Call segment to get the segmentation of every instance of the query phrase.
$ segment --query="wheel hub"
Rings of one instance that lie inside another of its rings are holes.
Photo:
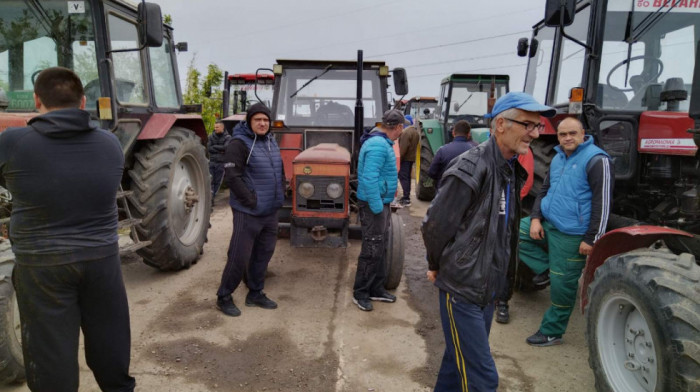
[[[187,186],[184,193],[184,199],[185,211],[188,215],[192,210],[193,208],[199,200],[199,197],[196,192],[191,186]]]
[[[625,340],[625,349],[628,359],[624,367],[633,372],[640,372],[635,374],[642,385],[649,385],[651,380],[656,380],[656,375],[655,352],[647,324],[639,311],[635,310],[629,314],[626,325]]]

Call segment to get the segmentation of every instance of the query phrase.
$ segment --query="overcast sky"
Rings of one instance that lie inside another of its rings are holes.
[[[391,67],[405,67],[409,82],[409,96],[422,95],[437,96],[441,78],[453,73],[486,73],[507,74],[511,75],[511,90],[522,91],[525,71],[525,59],[516,56],[517,39],[530,36],[530,30],[544,15],[544,0],[296,0],[153,0],[160,4],[163,13],[172,15],[176,41],[188,41],[189,52],[178,54],[180,74],[182,80],[193,57],[196,68],[204,71],[211,62],[230,73],[253,73],[259,67],[271,68],[277,58],[354,60],[358,49],[364,50],[364,60],[383,60]]]

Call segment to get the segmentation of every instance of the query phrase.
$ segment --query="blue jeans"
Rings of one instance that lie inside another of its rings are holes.
[[[445,291],[440,290],[439,296],[441,317],[446,346],[434,391],[439,392],[457,391],[484,392],[496,391],[498,386],[498,373],[490,349],[488,339],[494,311],[493,302],[483,308],[478,305],[460,300]]]

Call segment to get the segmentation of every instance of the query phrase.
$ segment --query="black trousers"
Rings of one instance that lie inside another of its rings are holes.
[[[354,299],[367,299],[371,296],[378,295],[385,291],[384,285],[386,280],[386,243],[389,233],[391,219],[390,218],[391,211],[389,205],[385,204],[381,213],[376,215],[371,210],[368,204],[363,201],[358,201],[359,212],[362,231],[362,242],[360,254],[358,260],[356,275],[353,290]]]
[[[228,259],[222,275],[220,287],[217,292],[217,296],[222,297],[232,294],[242,280],[243,274],[247,272],[247,284],[252,297],[259,296],[264,287],[264,279],[268,264],[274,252],[277,240],[278,218],[276,213],[265,216],[254,216],[233,209],[233,231],[228,251]]]
[[[14,267],[13,278],[19,308],[22,331],[22,344],[28,387],[35,392],[49,391],[54,392],[77,391],[79,386],[79,368],[78,364],[79,332],[83,330],[86,361],[102,391],[134,391],[135,381],[129,374],[131,336],[127,297],[123,282],[119,254],[105,258],[57,266],[37,267],[18,264]]]
[[[413,161],[400,161],[400,169],[398,174],[398,178],[402,188],[403,192],[403,199],[410,199],[411,175],[412,168],[414,163]]]

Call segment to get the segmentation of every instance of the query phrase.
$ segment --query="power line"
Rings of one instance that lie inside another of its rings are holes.
[[[379,54],[373,54],[367,56],[369,57],[380,57],[413,52],[430,49],[433,49],[446,47],[466,44],[480,41],[490,39],[500,38],[515,35],[532,32],[529,30],[525,30],[527,31],[522,31],[504,34],[484,37],[462,41],[445,44],[436,45],[417,48],[402,51]]]
[[[527,65],[527,63],[521,63],[519,64],[513,64],[495,67],[487,67],[475,69],[463,70],[452,72],[450,73],[467,73],[479,71],[498,69],[508,68],[512,68]],[[440,73],[436,73],[426,74],[414,76],[410,76],[410,79],[416,79],[425,77],[441,75],[445,75],[445,71]]]
[[[424,63],[413,65],[404,66],[402,67],[408,69],[411,68],[416,68],[433,65],[444,64],[464,61],[475,60],[479,60],[483,59],[503,56],[508,55],[513,55],[512,51],[508,52],[504,52],[490,55],[483,55],[476,57],[472,57],[456,59],[455,60],[443,61],[428,63]]]

